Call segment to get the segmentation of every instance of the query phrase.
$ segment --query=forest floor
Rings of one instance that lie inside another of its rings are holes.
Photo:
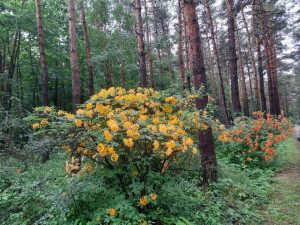
[[[271,197],[271,202],[269,205],[266,215],[266,225],[272,225],[279,224],[277,225],[294,224],[292,225],[300,224],[300,142],[298,142],[296,138],[299,133],[300,126],[296,126],[294,133],[294,141],[289,143],[286,147],[287,152],[285,157],[286,165],[283,171],[274,175],[272,185],[274,190]]]

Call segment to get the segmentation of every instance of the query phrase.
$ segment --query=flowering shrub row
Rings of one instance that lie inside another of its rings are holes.
[[[191,112],[181,110],[182,104],[174,97],[165,97],[160,93],[151,89],[126,90],[120,87],[107,89],[103,89],[78,109],[75,115],[62,111],[55,112],[51,107],[42,107],[35,109],[40,118],[32,126],[37,132],[49,127],[60,127],[58,123],[64,124],[64,133],[66,137],[61,148],[68,152],[68,159],[65,167],[69,176],[81,176],[93,171],[103,172],[108,171],[114,179],[118,181],[121,190],[127,199],[133,198],[141,209],[145,207],[159,199],[158,190],[163,177],[171,166],[183,163],[197,153],[197,147],[192,134],[199,129],[207,129],[207,125],[203,123],[205,116],[198,111]],[[113,216],[118,213],[109,207],[108,214]],[[140,185],[132,185],[138,183]]]
[[[245,164],[268,162],[274,158],[278,156],[276,148],[282,140],[288,139],[291,135],[293,130],[291,122],[281,115],[277,118],[271,115],[258,112],[253,113],[254,118],[245,118],[243,117],[235,121],[235,126],[229,130],[225,130],[223,124],[220,128],[222,131],[219,136],[219,140],[224,143],[230,143],[232,148],[227,154],[235,161],[237,160]]]

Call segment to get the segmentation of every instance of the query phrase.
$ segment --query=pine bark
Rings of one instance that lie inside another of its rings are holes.
[[[233,109],[234,113],[241,113],[241,107],[239,95],[238,75],[237,74],[237,62],[236,47],[235,43],[236,39],[235,34],[234,17],[233,4],[233,0],[226,0],[227,18],[228,27],[229,43],[228,41],[229,49],[229,57],[230,67],[231,87],[231,93]]]
[[[239,61],[241,77],[242,96],[243,104],[243,110],[244,116],[250,117],[249,116],[249,107],[247,91],[245,77],[244,69],[243,65],[243,61],[241,47],[238,30],[237,23],[236,25],[236,36],[238,48]]]
[[[154,21],[154,25],[155,37],[156,44],[157,46],[158,38],[158,32],[157,23],[155,9],[155,4],[154,0],[151,0],[152,8],[153,17]],[[162,76],[164,75],[161,63],[161,55],[160,48],[158,47],[156,47],[157,51],[159,66],[160,75]]]
[[[268,86],[269,98],[270,110],[270,114],[276,115],[276,112],[275,98],[274,91],[273,79],[272,77],[270,63],[270,55],[269,55],[267,39],[265,30],[265,26],[264,22],[262,5],[260,0],[258,0],[259,17],[261,33],[262,33],[262,38],[264,49],[265,61],[267,74],[268,80]]]
[[[214,71],[213,60],[211,50],[210,40],[208,34],[208,27],[206,22],[206,27],[205,31],[208,48],[209,60],[210,71],[211,79],[212,88],[213,98],[216,99],[215,83],[214,76]]]
[[[90,96],[94,95],[94,83],[93,78],[94,80],[93,69],[91,59],[90,43],[88,33],[87,26],[86,22],[84,9],[82,5],[81,12],[81,21],[83,29],[84,37],[86,48],[86,55],[88,67],[88,84],[89,94]]]
[[[254,75],[254,88],[256,103],[255,101],[256,107],[258,110],[259,108],[259,95],[258,78],[257,73],[254,56],[251,43],[250,33],[249,31],[247,22],[244,14],[244,10],[243,5],[241,0],[239,0],[242,16],[243,21],[245,29],[246,29],[248,44],[249,53],[251,61],[252,70]],[[249,78],[250,80],[250,75]],[[248,67],[248,64],[247,65]]]
[[[199,34],[199,26],[196,12],[195,8],[196,8],[194,0],[184,0],[184,5],[183,9],[186,21],[186,32],[190,47],[191,59],[192,63],[191,64],[192,72],[194,79],[194,83],[195,89],[197,92],[202,85],[206,88],[206,76],[205,71],[204,62],[201,51],[201,46]],[[203,184],[206,185],[211,181],[217,181],[217,163],[216,156],[214,148],[214,144],[212,136],[212,131],[210,127],[206,130],[202,131],[198,131],[199,145],[201,156],[201,160],[203,175]],[[196,107],[198,110],[202,110],[206,108],[208,101],[208,95],[196,99]]]
[[[221,66],[219,58],[219,54],[216,41],[214,30],[213,22],[210,9],[209,2],[208,0],[205,0],[205,4],[210,28],[210,32],[213,46],[214,54],[216,62],[218,73],[218,83],[219,99],[221,107],[224,120],[226,127],[229,127],[229,119],[227,110],[225,94],[224,89],[222,74]]]
[[[255,39],[256,48],[257,52],[258,67],[259,83],[260,99],[261,105],[261,109],[263,112],[267,112],[267,109],[264,84],[263,66],[261,48],[260,39],[255,27],[256,20],[255,19],[256,14],[255,12],[256,0],[252,0],[252,20],[251,24],[252,28],[252,32]]]
[[[155,86],[154,79],[153,69],[152,56],[152,52],[149,46],[148,49],[148,62],[149,66],[150,78],[152,88],[156,87]],[[146,21],[146,28],[147,42],[150,43],[150,31],[148,19]],[[145,14],[146,18],[148,15],[147,0],[144,0]]]
[[[185,73],[183,60],[182,51],[182,19],[181,0],[178,0],[178,61],[180,70],[181,78],[181,85],[182,95],[184,99],[185,97]]]
[[[72,78],[72,89],[73,109],[73,113],[76,113],[78,103],[79,104],[81,104],[81,97],[80,80],[79,69],[77,51],[77,46],[76,27],[76,23],[75,4],[75,0],[66,0],[67,2],[68,7],[69,25],[69,38],[70,58],[70,62]]]
[[[47,106],[49,105],[48,94],[48,82],[49,82],[47,65],[46,58],[44,40],[44,36],[42,20],[41,7],[40,0],[35,0],[36,6],[36,14],[38,30],[38,39],[40,55],[40,60],[43,76],[42,83],[43,91],[42,96],[42,100],[43,106]]]
[[[146,63],[145,50],[143,30],[143,23],[141,13],[141,4],[140,0],[135,0],[135,11],[137,23],[138,44],[139,57],[140,75],[140,76],[141,87],[146,89],[148,81],[147,80]]]
[[[168,64],[169,76],[172,77],[172,68],[170,58],[170,53],[169,42],[167,34],[165,27],[165,24],[163,20],[162,23],[162,27],[164,36],[167,38],[166,42],[167,58]]]
[[[276,58],[277,58],[276,54],[276,50],[274,34],[273,32],[272,25],[268,11],[267,6],[266,7],[265,13],[267,18],[269,31],[270,44],[269,47],[270,63],[270,67],[272,75],[273,85],[274,98],[275,104],[274,102],[275,112],[276,115],[280,115],[281,112],[280,107],[280,98],[278,89],[277,74],[277,62]]]

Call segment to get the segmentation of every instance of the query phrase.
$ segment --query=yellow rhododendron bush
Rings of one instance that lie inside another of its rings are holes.
[[[207,129],[207,125],[202,122],[205,116],[197,111],[192,112],[180,110],[178,100],[174,97],[165,97],[160,93],[151,89],[126,90],[122,88],[103,89],[85,104],[79,107],[75,115],[58,110],[57,115],[63,123],[69,124],[67,128],[66,139],[61,148],[68,152],[68,159],[65,167],[69,176],[82,176],[92,172],[101,173],[108,176],[112,183],[117,182],[121,190],[127,198],[133,198],[138,206],[142,208],[154,203],[160,198],[158,191],[165,177],[173,167],[183,167],[187,162],[192,160],[197,152],[197,146],[193,137],[198,129]],[[39,129],[50,124],[41,121],[33,124],[33,129]],[[44,108],[38,108],[41,113],[50,113]]]
[[[216,130],[219,135],[218,138],[223,144],[220,149],[223,151],[225,157],[229,158],[232,162],[244,164],[251,166],[263,166],[274,159],[279,157],[278,155],[277,148],[281,142],[291,137],[293,130],[291,121],[281,115],[277,117],[259,112],[253,112],[253,118],[242,117],[237,119],[234,126],[228,130],[225,129],[224,125],[217,126]]]

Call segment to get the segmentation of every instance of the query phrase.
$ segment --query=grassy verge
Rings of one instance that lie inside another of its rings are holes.
[[[296,166],[299,166],[300,162],[300,154],[297,148],[297,144],[294,139],[290,139],[281,147],[286,153],[282,158],[284,163],[285,163],[284,167],[286,171],[283,172],[274,177],[272,185],[274,191],[271,194],[271,201],[268,208],[266,212],[266,224],[278,225],[291,224],[300,224],[300,183],[299,176],[296,171]]]

